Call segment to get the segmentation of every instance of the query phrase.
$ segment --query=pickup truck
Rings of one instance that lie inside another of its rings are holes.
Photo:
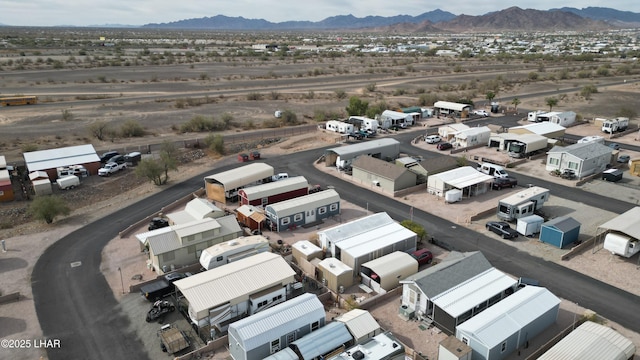
[[[145,285],[140,288],[141,295],[146,299],[151,302],[155,302],[169,295],[174,292],[175,288],[173,282],[181,279],[186,277],[190,275],[189,273],[181,273],[176,272],[172,273],[166,274],[163,278]]]
[[[114,173],[118,172],[118,171],[126,169],[127,165],[124,163],[119,164],[114,162],[110,162],[106,164],[101,168],[98,171],[98,175],[101,176],[109,176]]]

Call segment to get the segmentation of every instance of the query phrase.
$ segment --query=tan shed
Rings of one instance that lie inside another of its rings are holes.
[[[318,262],[318,270],[319,280],[323,282],[329,289],[335,293],[340,293],[353,284],[353,269],[335,258],[328,258]]]
[[[301,240],[296,242],[292,246],[292,257],[296,263],[300,263],[300,259],[303,259],[307,261],[310,261],[315,258],[322,258],[322,249],[314,244],[308,240]]]
[[[416,259],[406,252],[400,251],[396,251],[389,254],[367,262],[361,265],[361,274],[363,284],[369,287],[379,293],[384,293],[395,288],[399,285],[400,281],[418,272],[419,265]]]

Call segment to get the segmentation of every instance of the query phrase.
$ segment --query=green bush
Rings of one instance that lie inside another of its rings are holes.
[[[133,120],[129,120],[122,124],[120,129],[120,133],[123,138],[142,137],[145,135],[144,129],[137,121]]]

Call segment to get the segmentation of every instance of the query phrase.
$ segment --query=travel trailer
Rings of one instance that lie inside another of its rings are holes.
[[[549,198],[550,194],[550,190],[540,187],[534,186],[507,197],[499,201],[497,212],[497,217],[503,220],[510,221],[516,220],[523,217],[534,215],[535,211],[541,209],[543,205]]]
[[[640,245],[637,239],[634,239],[628,236],[623,234],[613,233],[607,233],[605,237],[604,244],[604,249],[609,250],[613,254],[629,258],[634,255],[640,251]]]

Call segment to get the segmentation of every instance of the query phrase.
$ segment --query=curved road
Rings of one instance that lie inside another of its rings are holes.
[[[32,276],[33,295],[38,316],[45,338],[60,339],[64,346],[60,349],[48,349],[49,359],[87,358],[100,359],[148,358],[135,334],[126,331],[129,319],[119,310],[119,306],[100,270],[101,250],[121,229],[202,186],[204,176],[215,171],[211,170],[120,210],[107,217],[94,222],[64,237],[45,251],[36,264]],[[427,229],[429,233],[452,249],[463,251],[480,250],[494,266],[510,274],[535,278],[559,296],[578,303],[634,331],[640,331],[640,314],[636,310],[640,301],[639,297],[556,264],[531,256],[503,243],[414,208],[413,218]],[[309,165],[322,154],[323,148],[306,151],[267,159],[277,170],[303,175],[315,183],[334,186],[343,199],[376,212],[385,211],[399,221],[409,217],[408,205],[366,190],[322,172]],[[617,212],[634,205],[584,193],[579,190],[554,184],[546,184],[535,178],[536,183],[550,187],[554,194]],[[401,150],[433,157],[439,155],[409,146],[407,140],[415,134],[403,134],[397,137],[403,145]],[[215,173],[238,166],[233,164],[216,168]]]

